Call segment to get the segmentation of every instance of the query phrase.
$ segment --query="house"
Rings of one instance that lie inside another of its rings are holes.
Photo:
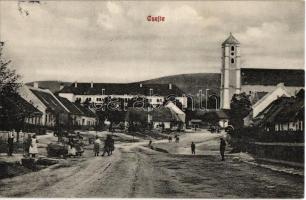
[[[167,107],[161,106],[161,107],[154,109],[151,112],[150,110],[151,120],[152,125],[153,123],[153,128],[156,128],[161,127],[168,130],[173,129],[182,130],[184,127],[185,121],[183,121],[181,117],[178,116],[176,112],[171,109]]]
[[[211,125],[218,125],[223,128],[227,127],[229,122],[229,115],[228,110],[209,110],[201,111],[203,110],[198,110],[195,114],[195,115],[197,119],[201,119],[202,121],[207,123]]]
[[[50,90],[38,88],[38,85],[35,85],[35,87],[31,87],[24,85],[19,89],[19,93],[21,97],[31,104],[42,113],[42,116],[37,123],[37,124],[48,127],[63,126],[67,125],[69,111],[56,97]]]
[[[75,103],[74,105],[83,113],[81,116],[79,121],[77,121],[77,124],[83,127],[93,127],[97,125],[98,121],[97,115],[90,109],[84,106]]]
[[[302,90],[294,97],[280,97],[267,106],[262,112],[258,114],[254,121],[255,126],[263,127],[267,131],[303,131],[304,129],[304,90]]]
[[[95,126],[97,123],[97,116],[90,109],[69,101],[68,99],[61,97],[57,97],[61,102],[69,111],[69,118],[68,122],[70,127],[77,128],[83,128],[91,126]]]
[[[183,107],[187,108],[187,97],[185,97],[183,92],[176,86],[172,84],[153,84],[131,83],[79,83],[75,82],[69,86],[65,86],[58,94],[59,96],[67,98],[69,101],[74,102],[79,101],[82,103],[89,101],[96,104],[103,103],[105,98],[109,97],[114,98],[121,98],[126,100],[138,97],[143,97],[148,100],[151,105],[162,105],[167,98],[173,97],[182,103]]]
[[[31,104],[29,103],[17,94],[12,94],[14,95],[6,96],[1,96],[0,101],[0,128],[3,129],[12,129],[10,128],[19,129],[23,129],[28,125],[38,125],[40,120],[42,116],[42,112],[41,112]]]

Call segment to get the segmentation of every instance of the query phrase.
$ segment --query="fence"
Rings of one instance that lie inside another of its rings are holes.
[[[302,132],[287,131],[277,132],[268,132],[258,128],[243,128],[245,129],[235,130],[231,135],[230,143],[233,148],[233,151],[240,152],[247,152],[252,154],[259,158],[265,158],[296,162],[304,163],[304,133]]]

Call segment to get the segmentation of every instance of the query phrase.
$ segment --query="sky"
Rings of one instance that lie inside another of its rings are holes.
[[[219,73],[221,69],[221,45],[231,31],[241,44],[241,65],[245,68],[277,68],[304,69],[304,1],[298,1],[246,1],[124,1],[44,1],[38,4],[24,2],[20,3],[23,12],[18,11],[18,2],[12,1],[0,1],[0,40],[5,42],[4,54],[6,59],[12,60],[12,67],[21,75],[23,82],[42,80],[54,80],[88,82],[128,82],[144,80],[163,76],[187,73]],[[147,16],[165,16],[165,22],[151,22],[147,20]],[[29,15],[24,14],[27,10]]]

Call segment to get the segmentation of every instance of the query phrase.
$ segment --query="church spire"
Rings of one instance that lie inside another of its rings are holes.
[[[225,44],[240,44],[240,42],[233,36],[232,32],[230,32],[230,35],[222,44],[223,47]]]

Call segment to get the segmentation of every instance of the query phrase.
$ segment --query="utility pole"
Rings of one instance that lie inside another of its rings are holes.
[[[208,97],[208,90],[211,90],[207,88],[206,91],[206,110],[209,110],[207,109]]]

